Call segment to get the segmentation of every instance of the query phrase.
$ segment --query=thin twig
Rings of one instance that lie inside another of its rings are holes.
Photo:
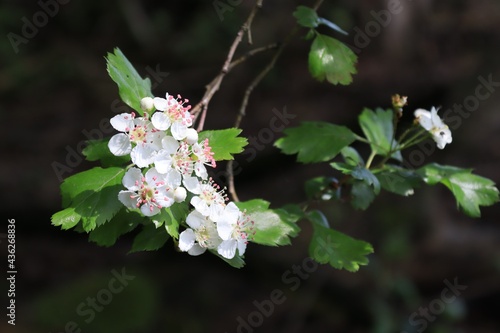
[[[235,38],[229,50],[228,54],[221,70],[219,74],[206,87],[206,91],[203,97],[199,103],[193,108],[191,112],[195,119],[197,118],[200,111],[205,114],[207,111],[209,102],[213,96],[218,90],[220,86],[223,79],[228,72],[232,59],[236,50],[238,46],[241,42],[244,34],[246,32],[250,29],[252,22],[257,12],[262,6],[263,0],[257,0],[257,1],[244,24],[242,25]],[[198,126],[198,129],[202,129],[203,127]],[[206,117],[202,114],[202,118]]]
[[[235,121],[234,127],[238,128],[239,127],[244,116],[245,116],[249,98],[251,94],[254,89],[261,81],[274,67],[275,63],[291,40],[300,28],[296,24],[285,40],[280,46],[268,64],[254,79],[249,85],[245,91],[239,111]],[[234,201],[238,202],[239,198],[236,192],[234,180],[233,166],[234,160],[230,160],[227,165],[226,171],[228,176],[228,191]],[[322,5],[323,0],[317,0],[312,9],[316,10]]]

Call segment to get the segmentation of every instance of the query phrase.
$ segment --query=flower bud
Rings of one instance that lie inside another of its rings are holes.
[[[191,128],[188,128],[186,132],[186,142],[189,144],[193,144],[197,142],[198,140],[198,133],[195,129]]]
[[[175,189],[174,194],[174,198],[175,202],[182,202],[186,199],[187,195],[186,189],[182,187],[179,187]]]
[[[149,97],[144,97],[146,98],[142,98],[140,102],[140,106],[142,110],[148,112],[153,110],[154,109],[154,105],[153,98]]]

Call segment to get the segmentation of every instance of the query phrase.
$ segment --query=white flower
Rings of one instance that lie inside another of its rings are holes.
[[[232,201],[225,208],[217,224],[217,231],[222,241],[218,247],[218,253],[225,258],[230,259],[236,255],[236,249],[241,257],[244,253],[249,239],[253,234],[253,222],[243,213],[239,209]]]
[[[118,199],[129,209],[140,208],[141,212],[146,216],[152,216],[158,214],[161,208],[171,206],[174,202],[173,195],[173,191],[169,183],[165,178],[165,176],[158,173],[155,168],[149,169],[144,176],[139,168],[131,167],[125,174],[122,180],[123,185],[128,189],[119,192]]]
[[[154,162],[156,167],[160,173],[165,173],[172,169],[174,170],[184,177],[188,177],[192,174],[194,166],[193,160],[191,156],[192,154],[190,147],[186,142],[179,142],[172,137],[168,136],[162,140],[162,148],[157,154]]]
[[[208,144],[208,139],[206,139],[200,143],[201,144],[197,143],[193,144],[192,149],[193,153],[195,157],[194,170],[196,175],[203,179],[207,179],[208,175],[205,165],[209,165],[214,168],[216,167],[215,159],[213,157],[213,153],[210,146]]]
[[[218,235],[215,223],[207,217],[202,215],[197,211],[193,211],[186,217],[186,222],[190,228],[183,231],[179,236],[179,249],[182,251],[187,252],[191,255],[199,255],[203,253],[208,249],[215,249],[222,242]]]
[[[169,129],[173,137],[178,140],[183,140],[188,134],[187,130],[192,124],[192,117],[189,112],[190,106],[184,107],[183,104],[189,102],[186,100],[179,102],[181,98],[179,95],[177,99],[167,93],[165,98],[156,97],[153,99],[154,105],[157,110],[163,112],[155,112],[151,119],[154,126],[159,130],[165,130]]]
[[[220,187],[211,180],[207,181],[201,181],[196,177],[185,177],[183,183],[185,188],[192,193],[197,195],[192,197],[190,202],[198,212],[205,216],[209,217],[212,221],[217,222],[224,209],[227,198],[223,190],[220,190]]]
[[[116,156],[123,156],[129,154],[133,163],[141,168],[149,166],[154,160],[157,150],[161,149],[161,143],[162,139],[165,135],[164,133],[155,129],[149,120],[145,118],[135,118],[135,114],[123,113],[110,118],[111,125],[118,131],[123,132],[114,135],[109,141],[108,146],[112,154]]]
[[[452,141],[452,136],[448,126],[445,124],[437,114],[437,109],[433,106],[430,112],[426,110],[422,109],[417,109],[414,113],[416,119],[422,127],[426,130],[430,132],[439,149],[443,149],[446,144],[450,144]]]

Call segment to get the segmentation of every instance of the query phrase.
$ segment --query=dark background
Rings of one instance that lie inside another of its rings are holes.
[[[423,332],[499,332],[500,282],[499,205],[483,208],[481,218],[471,219],[457,210],[453,196],[443,187],[421,188],[409,199],[382,193],[367,211],[355,211],[347,205],[331,204],[321,206],[335,229],[372,243],[376,253],[370,256],[370,264],[354,274],[312,264],[306,257],[311,227],[301,222],[302,232],[290,247],[272,248],[250,245],[246,253],[246,267],[235,270],[211,255],[195,257],[176,252],[171,242],[160,251],[127,255],[133,238],[126,235],[112,248],[102,248],[88,242],[86,235],[51,227],[50,216],[61,209],[58,178],[53,168],[55,162],[66,164],[68,151],[77,151],[87,132],[98,129],[101,121],[116,114],[117,87],[107,75],[104,56],[118,46],[142,75],[153,79],[155,96],[179,93],[196,104],[204,93],[204,87],[218,73],[237,30],[250,11],[253,1],[243,1],[219,16],[212,1],[71,1],[61,5],[44,23],[41,5],[34,1],[3,1],[0,10],[0,79],[2,216],[16,220],[16,253],[18,272],[16,284],[17,326],[8,325],[2,313],[1,332],[288,332]],[[296,115],[290,127],[306,120],[323,120],[350,126],[358,131],[356,120],[363,107],[390,107],[390,96],[396,92],[410,97],[403,121],[410,122],[414,108],[440,106],[444,111],[471,98],[480,82],[479,77],[500,81],[500,3],[494,0],[469,1],[401,1],[402,11],[381,27],[372,15],[387,7],[384,1],[325,1],[319,14],[335,22],[351,34],[344,36],[319,28],[351,46],[359,56],[358,71],[351,86],[334,86],[312,80],[307,69],[308,42],[297,35],[266,79],[254,90],[242,126],[244,136],[256,136],[269,125],[273,108]],[[425,161],[473,168],[476,173],[500,182],[500,115],[498,111],[499,96],[498,87],[453,129],[453,144],[431,153]],[[269,142],[253,161],[247,162],[248,152],[237,159],[243,168],[235,183],[241,200],[263,197],[275,207],[304,200],[303,180],[333,172],[327,165],[297,165],[293,157],[279,155]],[[205,129],[232,127],[245,87],[269,60],[273,51],[258,55],[229,73],[211,103]],[[283,40],[295,23],[291,13],[298,4],[309,5],[313,2],[265,2],[252,27],[254,47],[242,42],[237,56],[252,48]],[[15,49],[9,39],[9,32],[21,36],[26,20],[32,22],[36,16],[43,25]],[[468,287],[447,304],[442,302],[442,293],[447,287],[447,280]],[[109,293],[109,284],[118,272],[130,276],[121,293]],[[363,46],[355,37],[370,24],[381,29]],[[63,177],[88,169],[94,164],[78,162]],[[88,299],[97,296],[109,303],[92,311]],[[156,69],[169,73],[156,82],[151,72]],[[431,307],[427,320],[419,312]],[[6,251],[2,250],[2,268],[7,261]],[[412,327],[409,316],[419,313]],[[254,324],[237,329],[242,321]],[[270,298],[278,302],[270,308]]]

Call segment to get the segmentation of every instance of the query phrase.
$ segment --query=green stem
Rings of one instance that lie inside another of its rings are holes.
[[[376,154],[376,152],[372,150],[372,151],[366,163],[366,164],[365,168],[368,169],[370,168],[371,164],[372,163],[374,158]]]

